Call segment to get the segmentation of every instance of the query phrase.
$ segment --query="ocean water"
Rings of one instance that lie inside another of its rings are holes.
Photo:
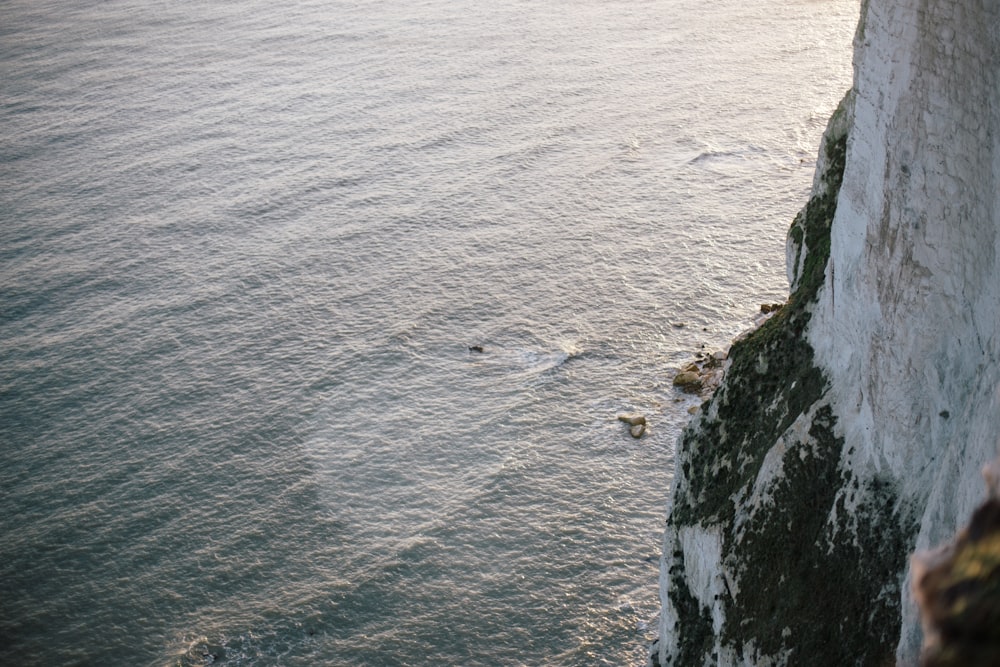
[[[807,195],[822,127],[850,81],[850,52],[857,0],[515,0],[325,1],[0,0],[0,663],[12,665],[641,665],[655,629],[659,548],[675,438],[697,399],[675,392],[670,377],[700,349],[723,347],[751,322],[759,304],[784,299],[784,231]],[[634,441],[615,416],[627,410],[647,414],[651,432]]]

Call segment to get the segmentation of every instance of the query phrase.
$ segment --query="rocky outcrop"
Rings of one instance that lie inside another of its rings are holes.
[[[792,293],[787,304],[751,335],[733,344],[724,382],[679,439],[662,563],[659,659],[662,665],[852,665],[917,664],[921,641],[919,617],[910,594],[908,555],[953,535],[979,500],[978,470],[995,456],[1000,424],[1000,264],[1000,86],[1000,4],[954,0],[873,0],[863,3],[855,47],[855,85],[832,118],[823,139],[812,196],[789,230],[787,258]]]
[[[685,393],[699,395],[707,397],[718,387],[721,382],[728,353],[723,350],[708,351],[703,349],[696,354],[694,360],[683,367],[677,372],[672,381],[673,386]]]

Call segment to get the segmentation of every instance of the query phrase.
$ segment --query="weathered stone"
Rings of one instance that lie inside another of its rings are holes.
[[[635,424],[630,427],[630,434],[632,437],[637,439],[642,437],[645,432],[647,427],[645,423],[641,423]]]

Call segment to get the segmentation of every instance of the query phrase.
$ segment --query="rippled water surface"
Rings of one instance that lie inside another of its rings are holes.
[[[659,545],[674,439],[696,399],[675,393],[669,380],[702,346],[721,347],[749,323],[759,303],[784,299],[784,231],[807,194],[822,126],[850,81],[850,44],[858,9],[854,0],[597,0],[192,2],[0,0],[0,663],[23,665],[641,665],[655,626]],[[636,442],[614,417],[633,409],[649,416],[650,433]]]

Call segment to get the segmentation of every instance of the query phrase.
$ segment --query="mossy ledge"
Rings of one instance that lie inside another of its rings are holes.
[[[806,336],[813,306],[822,287],[830,251],[830,231],[844,169],[851,101],[850,92],[827,128],[820,154],[820,171],[810,200],[789,230],[793,291],[785,307],[758,329],[733,345],[725,381],[678,440],[674,483],[664,545],[661,591],[663,606],[659,660],[662,665],[742,664],[891,665],[898,636],[901,575],[916,522],[900,514],[894,485],[877,478],[858,479],[841,461],[849,448],[838,434],[837,418],[826,396],[829,384],[823,372],[814,365],[814,352]]]

